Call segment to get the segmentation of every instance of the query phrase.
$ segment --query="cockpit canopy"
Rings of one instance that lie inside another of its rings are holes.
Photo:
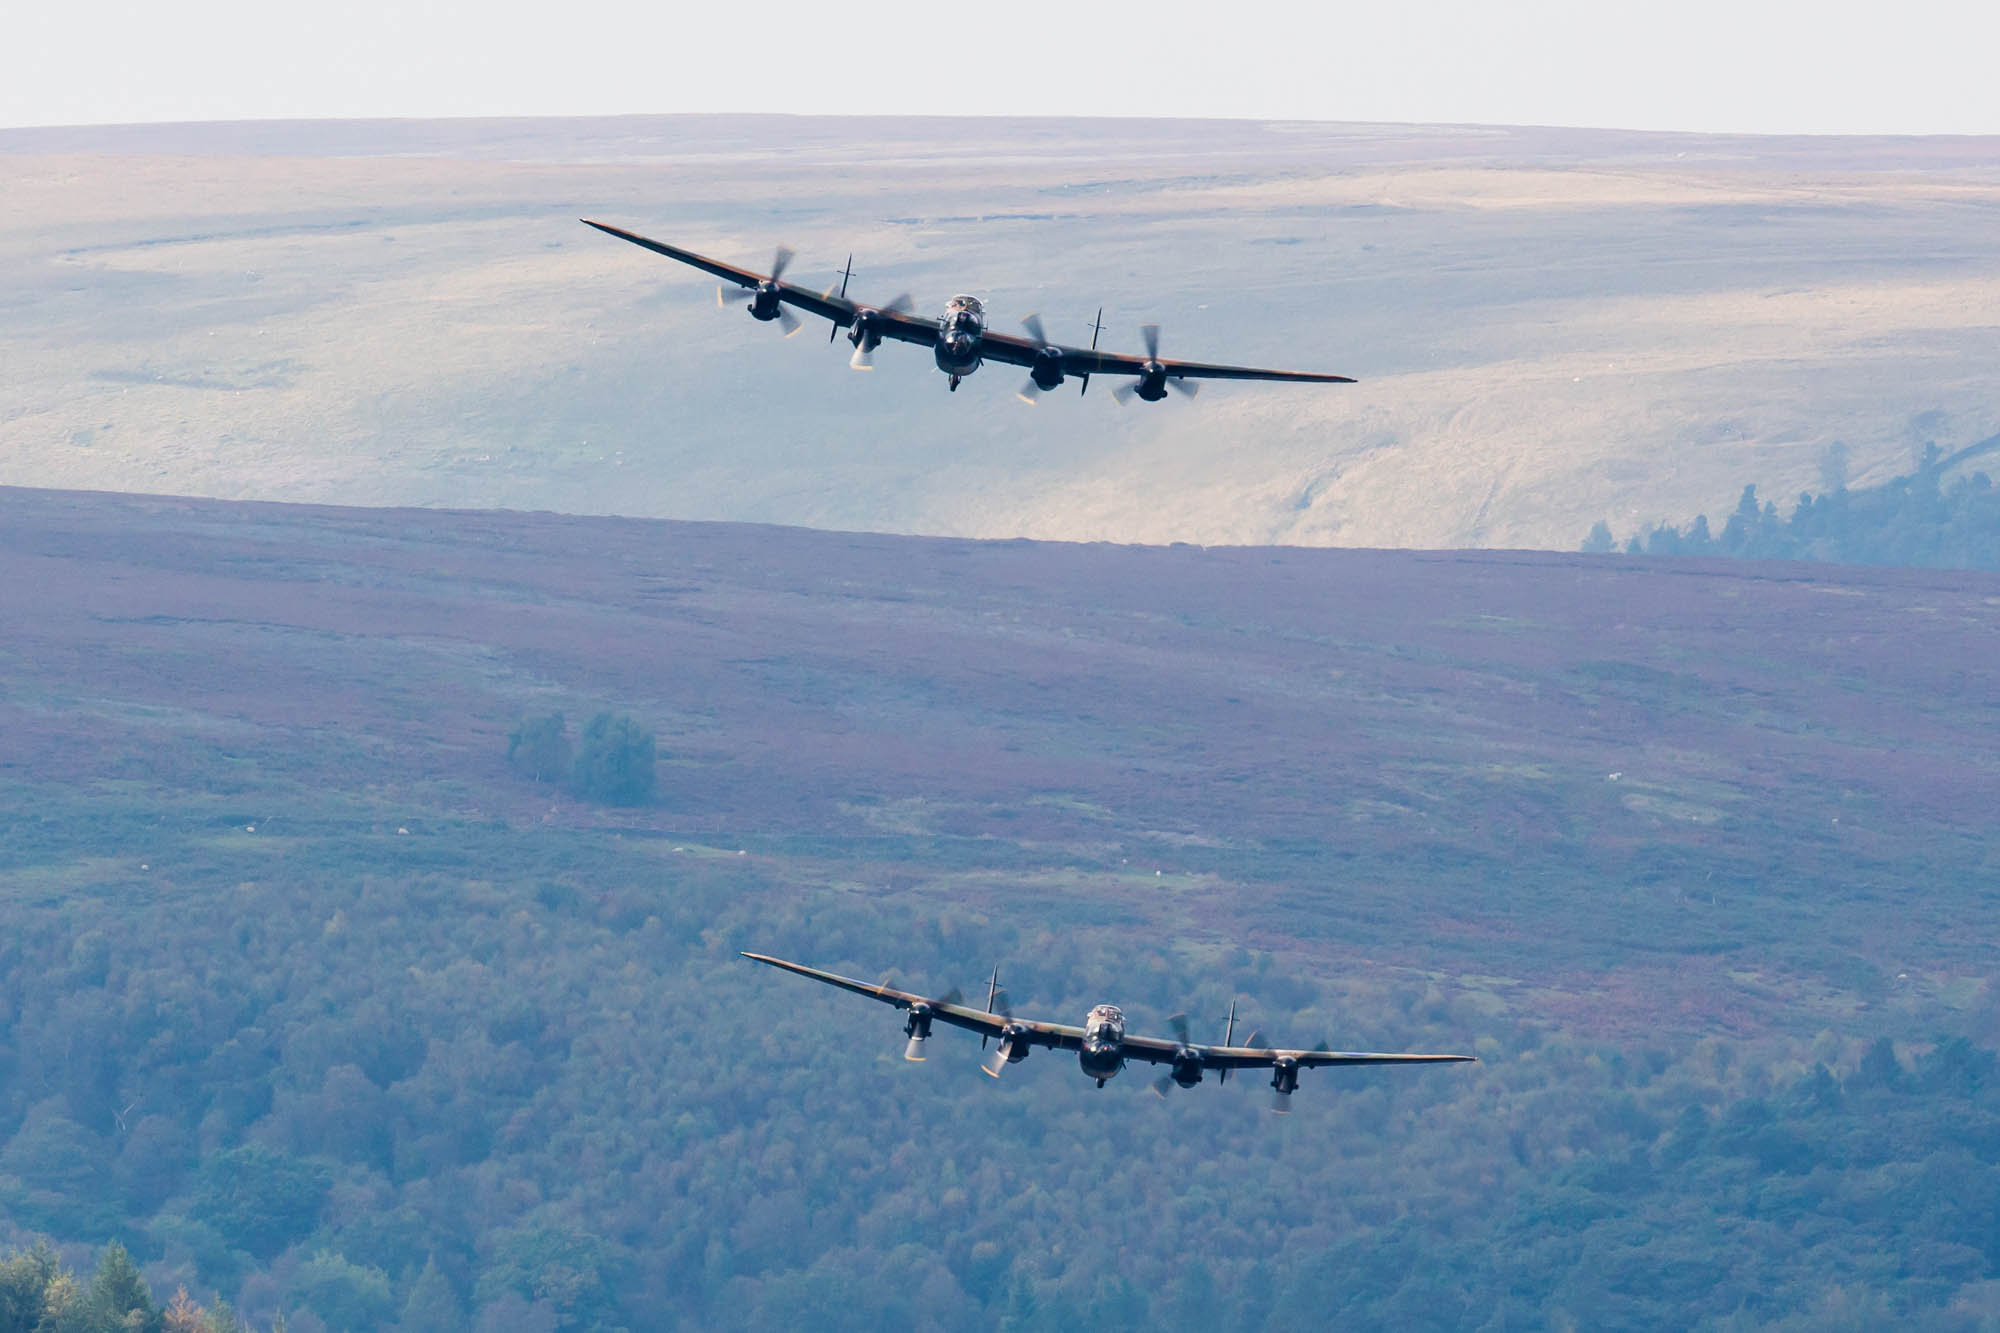
[[[976,332],[984,328],[984,305],[974,296],[961,294],[953,297],[947,304],[941,321],[946,329],[955,331]]]
[[[1092,1009],[1086,1018],[1085,1029],[1087,1039],[1094,1044],[1105,1045],[1116,1044],[1122,1041],[1125,1027],[1124,1016],[1118,1007],[1111,1005],[1099,1005]]]

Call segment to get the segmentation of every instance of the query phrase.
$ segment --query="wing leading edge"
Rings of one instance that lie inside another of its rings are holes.
[[[927,1006],[933,1020],[997,1038],[1012,1027],[1021,1040],[1044,1047],[1075,1050],[1081,1046],[1084,1035],[1082,1028],[1060,1024],[1017,1019],[949,1001],[845,977],[838,974],[765,955],[743,952],[743,957],[886,1003],[904,1011],[919,1005]]]
[[[1460,1054],[1426,1053],[1337,1052],[1321,1048],[1309,1050],[1267,1048],[1212,1046],[1191,1043],[1186,1049],[1193,1051],[1206,1069],[1270,1068],[1287,1060],[1301,1068],[1354,1065],[1476,1063],[1476,1057]],[[1181,1048],[1177,1042],[1156,1038],[1127,1036],[1121,1045],[1126,1059],[1154,1064],[1172,1064]]]
[[[931,321],[895,311],[881,309],[828,292],[824,293],[729,264],[607,224],[587,219],[579,220],[599,231],[703,271],[750,290],[768,283],[777,289],[777,300],[828,320],[841,329],[852,325],[860,311],[870,310],[878,332],[886,338],[929,346],[936,341],[936,325]]]
[[[1352,377],[1326,373],[1265,369],[1160,358],[1156,363],[1143,356],[1056,344],[1043,344],[1011,335],[988,332],[980,340],[984,359],[1030,368],[1051,351],[1060,355],[1065,375],[1149,375],[1154,363],[1163,368],[1167,379],[1219,379],[1319,383],[1355,383]]]

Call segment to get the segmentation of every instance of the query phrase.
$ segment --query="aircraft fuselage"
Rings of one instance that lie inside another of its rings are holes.
[[[1116,1075],[1123,1066],[1122,1043],[1124,1035],[1124,1018],[1121,1010],[1111,1005],[1098,1005],[1091,1010],[1084,1023],[1085,1038],[1078,1054],[1079,1065],[1086,1076],[1093,1078],[1101,1088],[1109,1078]]]
[[[984,332],[985,316],[983,305],[975,296],[959,295],[951,299],[939,320],[939,335],[935,345],[934,356],[937,367],[952,378],[954,390],[960,379],[975,372],[981,364],[980,339]]]

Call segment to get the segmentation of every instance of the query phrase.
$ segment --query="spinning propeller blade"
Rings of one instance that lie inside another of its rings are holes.
[[[924,1049],[929,1029],[929,1017],[925,1017],[921,1026],[914,1026],[917,1020],[913,1014],[912,1021],[913,1028],[905,1048],[904,1059],[910,1062],[923,1062],[925,1058]],[[928,1003],[933,1007],[957,1005],[963,998],[961,991],[955,987],[943,995],[934,998]],[[889,982],[886,974],[878,989],[887,989]]]
[[[1169,1016],[1168,1024],[1180,1046],[1192,1046],[1187,1014],[1177,1013]],[[1171,1069],[1153,1082],[1152,1089],[1156,1095],[1164,1099],[1175,1084]]]
[[[1030,314],[1022,319],[1021,323],[1035,343],[1045,346],[1050,345],[1039,314]],[[1042,391],[1041,386],[1031,377],[1015,395],[1023,402],[1034,405]]]

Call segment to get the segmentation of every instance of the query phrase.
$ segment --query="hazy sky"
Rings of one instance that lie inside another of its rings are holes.
[[[709,4],[607,0],[586,4],[364,0],[309,7],[280,0],[81,1],[15,6],[0,53],[0,126],[287,117],[478,116],[723,111],[1194,116],[1547,124],[1728,131],[1844,133],[2000,133],[2000,94],[1993,85],[2000,7],[1991,0],[1908,0],[1892,5],[1831,0],[1701,0],[1640,4],[1610,0],[1379,0],[1364,4],[1244,0],[1113,5],[1060,0],[1001,6],[959,0]]]

